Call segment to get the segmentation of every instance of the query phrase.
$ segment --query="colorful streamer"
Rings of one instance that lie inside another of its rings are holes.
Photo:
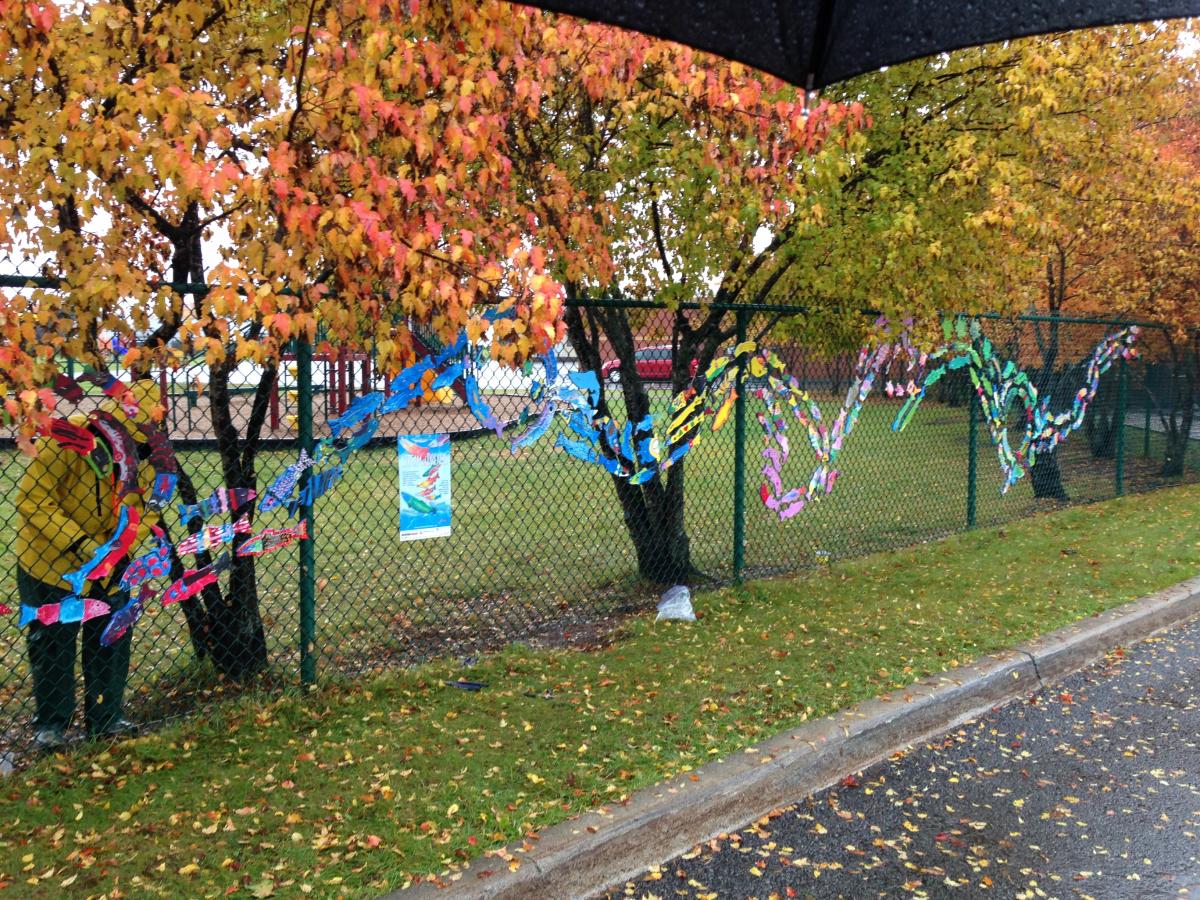
[[[1001,490],[1003,494],[1033,467],[1039,454],[1053,452],[1071,433],[1082,425],[1088,409],[1098,391],[1100,378],[1117,359],[1133,359],[1138,354],[1135,345],[1140,332],[1136,325],[1124,328],[1102,338],[1090,355],[1085,365],[1085,384],[1075,393],[1071,409],[1054,414],[1049,408],[1050,398],[1038,396],[1036,385],[1011,361],[1002,361],[995,353],[991,341],[983,336],[977,322],[958,319],[952,324],[948,319],[943,327],[949,343],[930,355],[930,359],[948,359],[927,373],[917,391],[910,394],[893,423],[893,430],[900,431],[909,423],[929,387],[950,371],[966,369],[980,402],[983,418],[997,452],[1004,480]],[[1015,451],[1009,435],[1009,410],[1015,403],[1019,408],[1024,426]]]
[[[560,374],[553,350],[538,358],[543,376],[530,380],[529,403],[513,422],[501,422],[485,399],[478,380],[478,359],[462,333],[454,343],[406,368],[389,383],[388,390],[361,396],[329,424],[332,436],[321,441],[313,457],[304,452],[261,495],[259,511],[286,508],[290,517],[330,491],[344,477],[344,465],[375,436],[382,415],[404,408],[425,394],[425,377],[432,372],[435,390],[463,380],[467,403],[480,425],[502,436],[513,424],[522,430],[508,442],[515,454],[548,435],[561,415],[564,424],[554,446],[633,484],[643,484],[676,466],[710,433],[724,428],[741,396],[751,389],[767,406],[757,417],[764,434],[761,500],[784,521],[833,489],[839,477],[838,460],[868,398],[891,366],[905,365],[904,380],[884,382],[886,395],[904,400],[891,426],[898,432],[910,422],[930,387],[951,371],[965,370],[976,392],[1004,475],[1004,492],[1083,424],[1102,377],[1116,360],[1136,357],[1137,327],[1125,328],[1103,338],[1086,361],[1084,381],[1067,409],[1056,413],[1016,362],[1002,360],[976,323],[959,319],[945,322],[945,343],[928,354],[913,348],[905,332],[860,352],[851,386],[831,423],[776,356],[746,341],[712,363],[672,400],[668,417],[658,423],[650,416],[621,425],[598,410],[602,387],[596,372]],[[139,492],[137,447],[123,424],[109,412],[90,413],[88,428],[59,417],[43,433],[86,458],[99,474],[115,468],[118,500]],[[83,621],[108,612],[107,604],[78,598],[86,582],[106,577],[129,552],[141,521],[137,510],[121,503],[115,533],[84,566],[64,577],[76,595],[52,607],[21,607],[20,622]],[[163,508],[174,494],[181,474],[171,444],[160,428],[139,424],[148,441],[155,478],[149,506]],[[120,582],[130,590],[169,573],[171,548],[162,530],[155,529],[156,547],[131,562]],[[252,488],[219,488],[204,501],[179,506],[184,523],[239,509],[259,497]],[[214,583],[232,564],[228,551],[206,568],[187,571],[162,594],[163,605],[181,602]],[[89,373],[76,380],[59,375],[53,390],[76,403],[86,397],[81,383],[94,383],[131,412],[132,391],[108,373]],[[251,531],[248,514],[233,523],[207,526],[174,547],[180,556],[210,550]],[[266,555],[309,537],[307,519],[293,528],[265,529],[242,543],[235,553],[242,557]],[[784,468],[794,451],[788,432],[788,413],[800,426],[817,465],[796,488],[784,485]],[[114,642],[136,621],[155,592],[144,585],[137,598],[115,613],[104,634]],[[336,453],[339,461],[311,475],[297,494],[303,472]],[[1008,422],[1012,406],[1022,413],[1023,429],[1014,444]],[[428,503],[420,491],[402,494],[403,503],[418,510]],[[425,448],[407,447],[420,457]],[[492,322],[505,314],[489,313]]]

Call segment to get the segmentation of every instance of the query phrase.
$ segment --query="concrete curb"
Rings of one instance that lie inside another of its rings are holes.
[[[1084,666],[1118,646],[1130,644],[1200,614],[1200,576],[1041,637],[1012,650],[988,656],[968,666],[927,679],[776,736],[745,751],[634,794],[624,805],[592,811],[550,828],[528,841],[474,861],[458,877],[439,886],[427,882],[386,896],[406,900],[430,898],[566,898],[587,896],[618,883],[721,833],[732,832],[771,809],[800,799],[909,745],[928,739]],[[521,863],[515,871],[509,870],[508,857]]]

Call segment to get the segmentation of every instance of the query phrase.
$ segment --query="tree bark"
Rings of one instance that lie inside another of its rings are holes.
[[[1084,423],[1084,429],[1091,454],[1094,459],[1114,459],[1116,454],[1116,439],[1117,429],[1123,424],[1117,422],[1116,411],[1112,408],[1111,397],[1112,393],[1107,381],[1102,380],[1090,412]]]
[[[1184,472],[1195,417],[1197,370],[1200,366],[1200,347],[1184,349],[1181,354],[1171,340],[1171,351],[1173,366],[1173,382],[1167,415],[1162,417],[1166,426],[1166,448],[1160,474],[1165,477],[1181,476]],[[1193,339],[1200,344],[1200,334]]]
[[[1054,402],[1055,388],[1059,379],[1055,372],[1060,349],[1060,323],[1052,319],[1047,328],[1048,334],[1044,341],[1039,324],[1035,322],[1033,326],[1034,335],[1042,357],[1042,366],[1039,372],[1036,385],[1040,401]],[[1062,482],[1061,472],[1055,451],[1038,455],[1030,472],[1031,481],[1035,498],[1067,501],[1069,497]],[[1065,249],[1060,243],[1057,247],[1057,255],[1047,260],[1047,297],[1050,314],[1057,315],[1062,309],[1066,300],[1066,271],[1067,257]]]
[[[639,576],[659,584],[686,584],[699,574],[691,563],[689,538],[685,523],[685,460],[674,464],[665,475],[654,478],[639,486],[624,478],[612,476],[613,487],[638,561]],[[569,305],[566,314],[568,338],[582,368],[600,372],[604,362],[600,354],[600,335],[604,336],[621,362],[621,390],[625,405],[624,421],[638,423],[651,412],[650,398],[642,381],[637,375],[635,359],[636,343],[626,310],[617,308],[584,309]],[[690,378],[691,359],[696,358],[699,371],[707,367],[720,344],[728,335],[720,329],[722,314],[711,313],[699,329],[693,329],[683,314],[676,312],[672,330],[672,391],[682,390]],[[601,415],[610,415],[604,382],[598,409]]]
[[[227,551],[234,555],[228,589],[224,593],[217,584],[181,604],[197,658],[210,659],[221,676],[243,682],[267,666],[265,632],[259,610],[254,557],[236,557],[236,548],[247,536],[239,534]],[[255,460],[271,391],[277,379],[277,366],[266,367],[257,389],[243,441],[233,420],[228,380],[236,362],[231,355],[224,363],[211,368],[210,411],[222,467],[222,481],[226,488],[256,488]],[[177,282],[205,282],[198,208],[192,204],[171,236],[173,245],[172,278]],[[180,465],[179,497],[184,504],[196,504],[200,498],[189,473]],[[161,326],[149,339],[156,344],[166,344],[178,327],[177,321],[168,332]],[[186,565],[172,552],[171,578],[181,578]],[[201,568],[214,562],[211,552],[198,553],[191,567]],[[197,534],[204,523],[193,519],[187,532]],[[249,503],[245,511],[253,517],[254,505]]]

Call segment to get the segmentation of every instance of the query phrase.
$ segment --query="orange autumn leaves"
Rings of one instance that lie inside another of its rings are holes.
[[[285,340],[323,328],[333,342],[374,346],[385,370],[411,362],[410,324],[423,323],[448,339],[465,327],[476,340],[486,330],[480,312],[494,305],[512,309],[512,327],[492,336],[492,356],[515,364],[562,339],[563,281],[610,284],[617,274],[605,234],[618,213],[612,201],[589,194],[572,158],[549,155],[515,168],[525,129],[555,100],[618,103],[626,113],[679,121],[707,138],[701,162],[714,187],[760,184],[757,199],[766,219],[776,205],[770,183],[800,155],[815,153],[833,130],[861,125],[861,108],[824,104],[810,115],[771,78],[648,37],[495,2],[291,2],[184,0],[44,4],[0,1],[0,192],[14,212],[0,227],[0,254],[30,261],[63,281],[64,289],[20,291],[4,301],[2,392],[8,401],[43,383],[47,367],[63,356],[96,362],[99,336],[115,332],[133,349],[127,363],[170,362],[169,339],[219,365],[228,353],[264,364],[276,359]],[[182,297],[157,285],[166,280],[207,282],[208,292]],[[38,412],[41,400],[18,401],[17,418]]]

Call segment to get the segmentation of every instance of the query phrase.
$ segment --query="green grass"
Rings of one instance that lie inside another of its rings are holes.
[[[370,895],[449,866],[585,809],[618,802],[631,791],[718,758],[771,734],[1190,577],[1200,564],[1200,487],[1188,486],[1045,515],[927,545],[829,565],[816,573],[698,595],[699,623],[653,623],[647,615],[629,621],[620,640],[594,652],[507,650],[466,669],[443,662],[304,697],[291,695],[265,706],[235,702],[201,719],[114,748],[47,760],[0,782],[0,881],[29,894],[67,886],[80,895],[119,890],[127,895],[218,896],[230,891]],[[480,693],[464,693],[441,685],[449,677],[488,682]]]

